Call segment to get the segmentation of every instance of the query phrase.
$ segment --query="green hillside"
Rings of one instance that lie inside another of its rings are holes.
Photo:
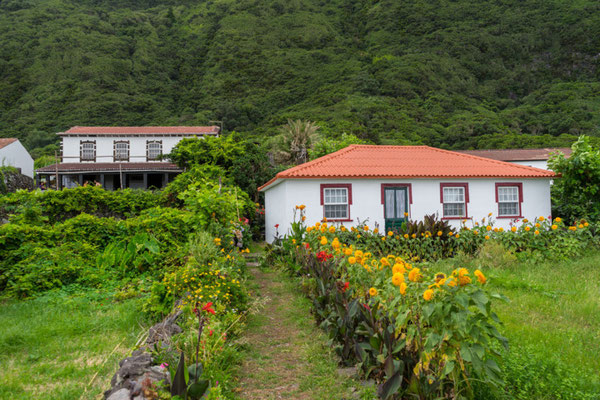
[[[348,132],[377,143],[421,143],[450,148],[482,148],[524,146],[569,145],[577,134],[600,136],[600,92],[599,71],[600,3],[593,0],[453,0],[206,0],[0,0],[0,136],[19,136],[31,150],[56,141],[54,133],[74,125],[206,124],[213,119],[223,121],[225,130],[273,136],[289,117],[317,121],[324,133],[333,136]]]

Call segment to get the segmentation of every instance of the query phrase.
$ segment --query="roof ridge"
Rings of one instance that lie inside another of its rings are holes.
[[[360,145],[351,144],[349,146],[313,160],[307,162],[293,167],[280,172],[275,177],[282,177],[281,174],[286,173],[295,173],[293,172],[301,171],[306,168],[314,166],[319,165],[324,162],[349,152],[355,148]]]
[[[529,171],[542,172],[550,176],[554,176],[554,172],[550,172],[550,171],[538,168],[526,166],[520,164],[516,164],[484,157],[477,156],[470,154],[461,153],[457,151],[442,149],[428,146],[424,146],[436,151],[454,154],[469,158],[473,158],[475,159],[502,165],[509,165],[518,168],[524,169]]]

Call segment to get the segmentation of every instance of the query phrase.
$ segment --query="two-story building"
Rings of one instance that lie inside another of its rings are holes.
[[[48,182],[58,179],[58,188],[66,188],[82,185],[86,182],[95,182],[110,190],[129,187],[142,189],[163,187],[181,172],[178,166],[161,157],[171,152],[172,148],[183,138],[213,136],[218,136],[220,132],[219,126],[125,127],[87,127],[75,126],[64,132],[56,133],[62,138],[60,162],[36,170],[38,183],[43,177]]]

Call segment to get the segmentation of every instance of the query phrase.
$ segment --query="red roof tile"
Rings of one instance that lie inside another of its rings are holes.
[[[176,164],[164,162],[141,162],[135,163],[64,163],[58,164],[58,173],[88,173],[111,172],[119,172],[120,170],[124,172],[146,172],[144,171],[167,172],[171,171],[175,172],[182,171]],[[36,172],[41,173],[56,173],[56,164],[47,166],[37,169]]]
[[[279,179],[322,178],[330,179],[349,178],[500,178],[552,178],[556,176],[554,172],[445,150],[424,146],[387,146],[365,145],[352,145],[336,152],[278,173],[275,178],[258,189],[263,190]]]
[[[17,141],[19,139],[13,138],[0,138],[0,149],[5,147],[12,143]]]
[[[64,132],[59,133],[59,135],[68,135],[72,134],[79,135],[91,135],[95,134],[104,135],[115,135],[138,134],[179,134],[184,135],[207,134],[218,134],[221,129],[217,126],[168,126],[122,127],[91,127],[75,126]]]
[[[559,151],[568,157],[572,151],[570,148],[539,148],[537,149],[504,149],[482,150],[458,150],[456,152],[503,161],[543,161],[548,160],[551,153]]]

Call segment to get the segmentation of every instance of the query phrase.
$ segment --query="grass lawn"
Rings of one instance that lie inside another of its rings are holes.
[[[600,251],[594,250],[578,258],[566,262],[552,261],[537,262],[527,261],[499,262],[499,258],[488,257],[467,260],[457,259],[443,261],[432,267],[448,271],[455,267],[464,266],[470,269],[480,268],[490,279],[490,290],[504,294],[511,300],[507,304],[496,300],[494,308],[504,324],[500,330],[509,339],[510,349],[505,355],[505,371],[507,375],[507,388],[511,393],[508,398],[539,399],[570,398],[600,398],[600,298]]]
[[[115,303],[111,297],[101,292],[91,292],[72,296],[61,291],[30,300],[17,301],[11,300],[0,304],[0,394],[1,399],[30,399],[34,398],[55,399],[88,399],[99,398],[101,393],[108,388],[111,377],[116,372],[118,360],[127,354],[135,344],[140,333],[145,331],[138,298]]]

